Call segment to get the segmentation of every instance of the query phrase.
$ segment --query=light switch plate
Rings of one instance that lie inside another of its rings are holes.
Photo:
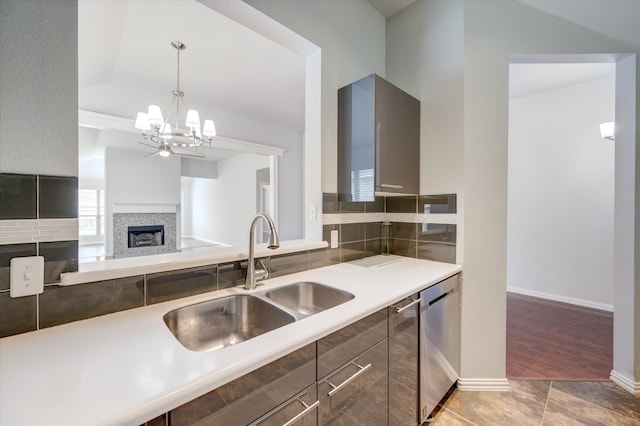
[[[29,257],[17,257],[10,260],[10,297],[14,298],[39,294],[43,292],[44,288],[44,256],[31,256]]]

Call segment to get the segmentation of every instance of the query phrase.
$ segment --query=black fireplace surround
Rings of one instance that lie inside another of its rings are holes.
[[[149,226],[128,226],[128,247],[131,248],[141,247],[160,246],[165,245],[164,230],[164,225],[153,225]]]

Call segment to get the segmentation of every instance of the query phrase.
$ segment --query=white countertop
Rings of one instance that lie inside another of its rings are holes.
[[[264,281],[265,285],[251,291],[236,287],[126,311],[0,339],[0,422],[1,426],[55,425],[140,424],[235,379],[407,296],[461,271],[461,266],[394,256],[375,256],[384,261],[381,265],[367,267],[352,263],[344,263]],[[233,346],[209,352],[196,352],[186,349],[174,338],[161,319],[164,314],[177,307],[227,295],[252,293],[302,280],[313,281],[352,292],[355,298],[343,304]]]

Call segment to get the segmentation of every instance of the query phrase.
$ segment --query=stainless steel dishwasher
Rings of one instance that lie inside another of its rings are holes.
[[[460,331],[460,302],[459,281],[460,273],[424,290],[420,294],[420,412],[421,422],[425,421],[438,403],[456,381],[459,373]]]

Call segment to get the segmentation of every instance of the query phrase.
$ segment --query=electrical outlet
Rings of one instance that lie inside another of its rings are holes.
[[[44,256],[32,256],[30,257],[17,257],[10,260],[10,297],[14,298],[39,294],[43,292],[44,288]]]
[[[332,249],[338,247],[338,230],[332,230],[330,234],[330,246]]]

